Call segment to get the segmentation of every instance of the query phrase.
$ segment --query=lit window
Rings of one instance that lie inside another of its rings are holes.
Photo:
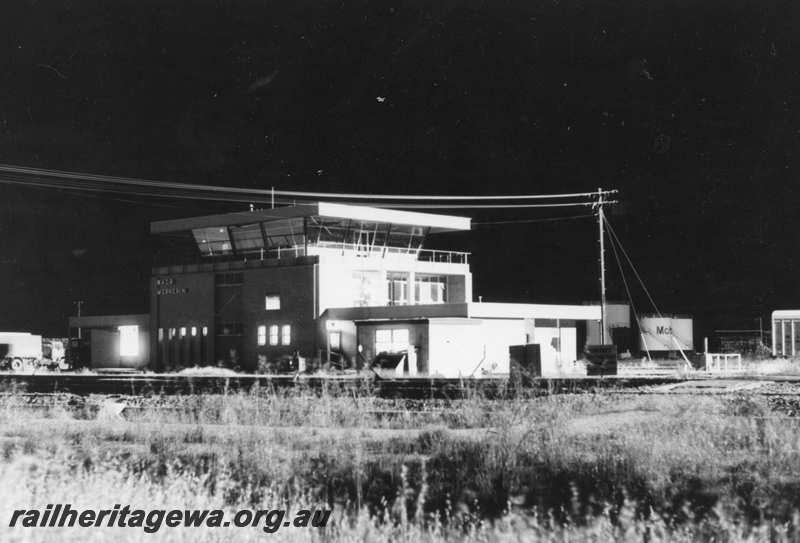
[[[329,332],[329,346],[332,351],[339,351],[341,348],[341,332]]]
[[[203,326],[202,329],[202,336],[204,336],[204,337],[208,335],[208,328],[207,326]]]
[[[267,335],[266,326],[262,325],[263,326],[258,326],[257,331],[257,343],[260,347],[266,345]]]
[[[120,357],[131,357],[139,355],[139,325],[128,325],[126,326],[119,326],[120,342]]]
[[[176,328],[173,327],[169,329],[169,339],[173,339],[175,337],[176,333]]]
[[[433,276],[418,274],[415,280],[415,302],[422,304],[444,303],[446,300],[446,277],[442,276]]]
[[[187,330],[186,327],[180,327],[180,337],[185,337],[186,335]]]
[[[164,339],[164,330],[163,328],[159,328],[158,331],[158,340],[161,341]]]
[[[375,349],[376,353],[388,352],[392,353],[397,352],[407,351],[409,347],[409,330],[404,328],[402,329],[387,329],[375,331]]]
[[[269,344],[273,346],[278,345],[279,335],[279,329],[278,325],[271,325],[269,329]]]
[[[291,325],[283,325],[281,328],[281,345],[291,345]]]
[[[280,297],[276,295],[269,295],[265,297],[265,310],[280,310]]]
[[[387,293],[388,305],[406,305],[408,302],[408,274],[403,272],[388,272],[386,281],[387,287]]]
[[[192,326],[191,329],[191,336],[194,337],[197,335],[197,328],[196,326]]]

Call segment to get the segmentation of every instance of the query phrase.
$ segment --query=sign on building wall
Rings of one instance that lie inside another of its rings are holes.
[[[693,350],[693,320],[688,317],[641,317],[640,322],[640,346],[642,351],[662,351]]]
[[[182,288],[177,286],[175,278],[171,277],[156,278],[156,295],[159,296],[166,295],[185,294],[189,292],[189,289],[184,287]]]

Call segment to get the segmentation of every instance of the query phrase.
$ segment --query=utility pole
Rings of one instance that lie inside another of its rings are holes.
[[[81,317],[82,311],[82,305],[86,302],[82,300],[72,302],[77,306],[77,317]],[[78,339],[82,339],[82,329],[80,326],[77,328],[78,338]]]
[[[603,197],[603,189],[598,187],[598,198],[597,202],[599,239],[599,247],[600,255],[599,259],[600,271],[601,316],[600,323],[600,344],[606,344],[605,332],[606,318],[606,294],[605,271],[605,258],[604,235],[604,211],[603,206],[604,202]]]

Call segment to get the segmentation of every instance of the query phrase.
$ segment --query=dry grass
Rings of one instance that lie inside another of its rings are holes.
[[[800,499],[800,420],[780,418],[755,398],[580,395],[494,402],[476,397],[444,406],[433,402],[408,404],[330,393],[262,391],[246,395],[138,399],[138,409],[121,419],[113,408],[101,409],[94,418],[59,407],[34,411],[9,407],[0,410],[0,521],[5,526],[11,510],[62,502],[107,509],[119,502],[147,508],[306,508],[317,504],[334,508],[332,525],[324,531],[288,529],[277,532],[280,540],[384,541],[503,540],[640,540],[661,541],[706,539],[713,535],[733,541],[793,539]],[[155,540],[137,529],[0,529],[3,541]],[[259,529],[162,529],[154,539],[168,541],[250,540],[266,537]]]

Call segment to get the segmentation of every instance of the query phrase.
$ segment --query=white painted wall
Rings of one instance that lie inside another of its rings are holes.
[[[509,373],[509,345],[524,344],[526,337],[524,320],[448,318],[446,319],[430,319],[429,324],[429,374],[447,377],[480,377],[485,371],[491,373]]]
[[[440,262],[417,261],[414,255],[388,253],[384,258],[378,255],[361,257],[350,251],[341,252],[333,249],[317,247],[313,249],[319,256],[318,274],[319,286],[319,315],[329,308],[368,306],[386,306],[387,302],[386,274],[391,271],[466,276],[467,299],[471,297],[471,275],[468,264],[459,264]],[[409,295],[413,300],[413,275],[409,284]]]
[[[533,342],[539,344],[541,357],[542,371],[542,377],[554,377],[566,373],[570,373],[577,358],[577,331],[575,327],[559,327],[535,327]]]
[[[560,328],[532,327],[530,321],[519,319],[490,319],[445,318],[429,320],[429,362],[430,374],[448,377],[479,377],[485,373],[510,373],[509,346],[530,342],[539,344],[542,360],[542,376],[553,377],[574,372],[577,358],[577,329],[573,326],[565,326]],[[560,338],[560,350],[556,349],[555,338]]]

